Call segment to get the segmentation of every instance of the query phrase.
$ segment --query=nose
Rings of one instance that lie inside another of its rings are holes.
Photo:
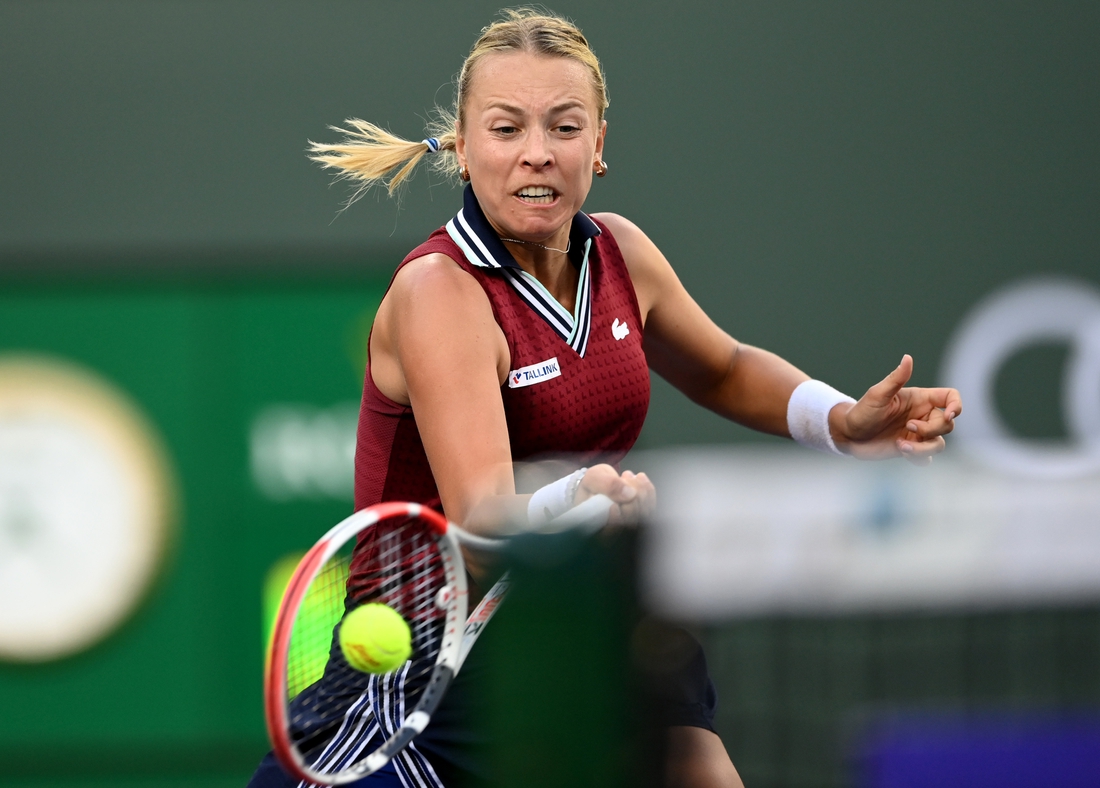
[[[523,163],[537,170],[551,166],[553,162],[553,155],[548,136],[544,130],[534,129],[527,134]]]

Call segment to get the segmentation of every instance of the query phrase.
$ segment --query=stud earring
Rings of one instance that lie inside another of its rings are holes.
[[[601,159],[595,162],[594,166],[594,170],[597,177],[603,177],[607,174],[609,169],[607,164]]]
[[[460,170],[459,175],[460,179],[464,182],[470,182],[470,175],[467,167],[463,166]]]

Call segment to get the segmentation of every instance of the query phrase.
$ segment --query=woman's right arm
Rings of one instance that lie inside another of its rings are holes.
[[[468,523],[471,513],[487,498],[515,495],[507,427],[499,388],[508,372],[509,354],[506,339],[496,322],[487,297],[477,281],[445,255],[433,254],[409,262],[399,271],[378,310],[370,344],[372,378],[382,393],[395,402],[411,405],[447,518],[458,523]]]

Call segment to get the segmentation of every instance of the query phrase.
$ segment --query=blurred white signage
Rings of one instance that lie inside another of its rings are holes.
[[[645,586],[651,608],[674,616],[700,620],[781,613],[841,613],[882,610],[967,609],[1100,600],[1100,484],[1096,480],[1019,479],[976,464],[939,456],[930,467],[918,468],[900,461],[872,463],[822,456],[801,449],[744,449],[685,450],[640,456],[632,466],[650,473],[657,485],[661,514],[648,532]]]
[[[152,423],[127,393],[95,371],[63,359],[36,355],[0,354],[0,660],[37,662],[61,658],[88,648],[116,630],[133,613],[161,569],[175,514],[175,476],[169,455]]]
[[[250,440],[250,462],[252,478],[258,490],[269,499],[283,501],[300,498],[333,498],[350,501],[353,496],[354,460],[359,403],[350,401],[323,408],[299,404],[276,404],[263,409],[252,421]]]
[[[943,383],[961,390],[965,410],[952,437],[960,446],[992,467],[1022,475],[1052,478],[1083,477],[1100,473],[1100,291],[1086,282],[1062,279],[1030,279],[994,293],[976,306],[957,330],[948,345],[942,375]],[[1062,383],[1062,402],[1050,404],[1051,408],[1062,407],[1071,440],[1060,445],[1045,445],[1016,438],[998,415],[994,397],[994,385],[998,371],[1011,356],[1030,345],[1052,341],[1068,343],[1071,349]]]

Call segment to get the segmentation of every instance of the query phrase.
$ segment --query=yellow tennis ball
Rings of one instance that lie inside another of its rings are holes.
[[[394,670],[405,662],[411,654],[411,631],[402,616],[389,606],[379,603],[369,603],[356,608],[345,616],[339,632],[339,643],[346,661],[357,670],[370,673],[386,673]]]

